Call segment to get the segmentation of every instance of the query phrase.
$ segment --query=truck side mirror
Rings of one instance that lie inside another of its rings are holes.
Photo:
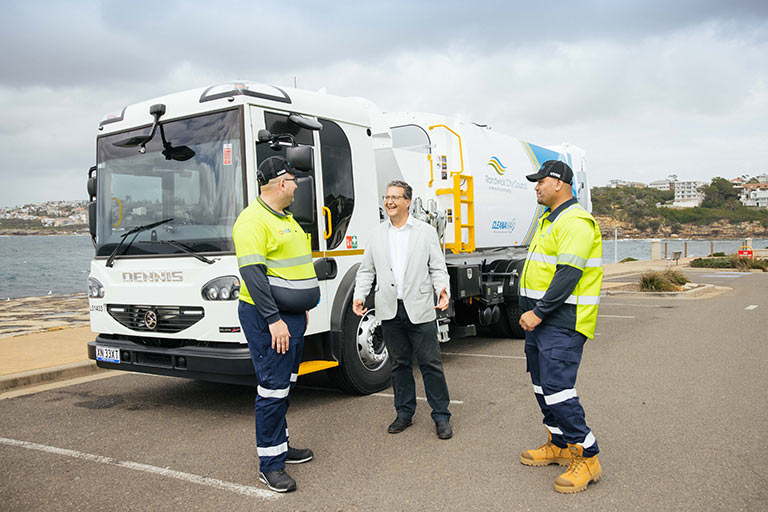
[[[89,201],[87,205],[87,211],[89,228],[89,232],[93,242],[95,245],[96,233],[96,216],[97,208],[96,210],[97,182],[97,173],[96,175],[97,167],[93,166],[88,170],[87,191],[89,197]]]
[[[302,171],[311,171],[314,169],[313,148],[310,146],[300,146],[296,147],[286,147],[286,158],[291,165],[296,169]]]

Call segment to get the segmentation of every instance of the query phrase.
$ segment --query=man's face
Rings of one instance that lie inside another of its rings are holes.
[[[411,201],[404,198],[405,190],[401,187],[393,186],[387,188],[384,204],[387,213],[390,218],[392,218],[407,214]]]
[[[296,179],[296,177],[290,174],[286,174],[282,176],[281,185],[281,189],[283,190],[286,203],[285,207],[290,206],[294,199],[294,194],[298,186]]]
[[[562,187],[563,182],[555,178],[547,176],[538,180],[535,187],[537,202],[545,206],[552,206],[554,203],[558,192]]]

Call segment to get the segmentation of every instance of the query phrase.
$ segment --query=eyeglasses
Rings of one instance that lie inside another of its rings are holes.
[[[381,198],[385,201],[383,202],[397,201],[404,198],[404,196],[400,195],[394,196],[396,195],[386,195],[388,196],[384,196]]]

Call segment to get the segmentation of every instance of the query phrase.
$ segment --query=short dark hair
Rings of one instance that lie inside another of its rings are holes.
[[[412,192],[413,192],[412,188],[409,184],[404,181],[400,180],[394,180],[387,183],[387,188],[392,187],[398,187],[403,189],[404,193],[403,197],[407,200],[412,200]]]

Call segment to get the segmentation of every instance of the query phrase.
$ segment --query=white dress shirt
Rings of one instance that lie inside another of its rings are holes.
[[[403,289],[404,275],[407,264],[409,243],[413,222],[412,218],[409,214],[406,222],[402,227],[398,228],[393,225],[389,219],[388,239],[389,245],[389,254],[396,287],[397,299],[402,301],[403,297]]]

